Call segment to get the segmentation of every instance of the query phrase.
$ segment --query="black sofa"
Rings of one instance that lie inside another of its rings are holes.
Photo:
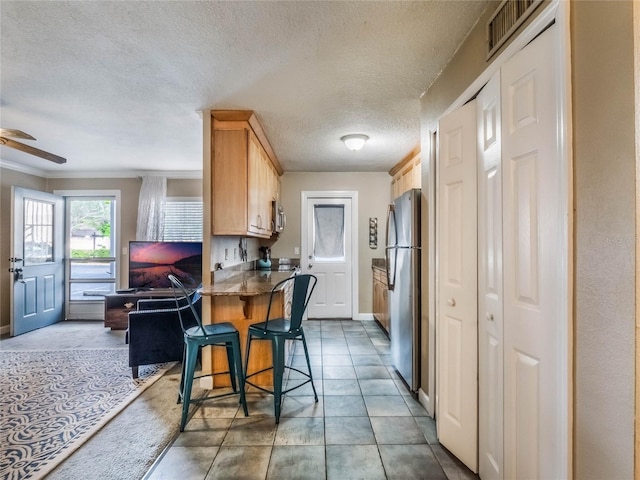
[[[139,365],[145,365],[183,360],[184,340],[175,298],[167,299],[142,299],[138,301],[136,310],[130,311],[128,315],[128,329],[126,335],[126,341],[129,346],[129,365],[132,369],[133,378],[138,378],[138,369]],[[185,299],[178,300],[186,329],[197,324],[197,323]],[[197,313],[201,317],[201,299],[193,303]]]

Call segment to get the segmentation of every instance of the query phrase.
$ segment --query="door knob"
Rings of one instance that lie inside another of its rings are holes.
[[[455,299],[451,298],[449,300],[448,298],[447,304],[452,307],[455,307],[456,303]]]
[[[24,279],[23,273],[23,269],[21,268],[14,268],[16,269],[11,269],[9,270],[13,270],[14,276],[14,281],[16,281],[24,283],[23,281]]]
[[[493,321],[494,319],[494,317],[492,313],[488,313],[487,312],[486,317],[488,321]]]

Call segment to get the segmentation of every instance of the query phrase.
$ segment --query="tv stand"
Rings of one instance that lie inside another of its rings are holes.
[[[109,327],[113,330],[126,330],[128,327],[128,315],[129,311],[136,310],[138,300],[143,299],[172,298],[174,294],[171,289],[151,289],[147,290],[137,289],[127,289],[105,296],[105,315],[104,317],[105,327]]]

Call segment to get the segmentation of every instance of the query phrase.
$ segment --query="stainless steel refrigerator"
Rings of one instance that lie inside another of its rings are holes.
[[[420,189],[412,189],[395,199],[388,211],[386,233],[386,254],[390,324],[391,351],[393,364],[412,392],[416,392],[420,386],[420,264],[421,260],[420,227]]]

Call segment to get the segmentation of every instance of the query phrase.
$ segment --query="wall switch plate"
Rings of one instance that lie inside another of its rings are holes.
[[[299,255],[300,254],[300,250],[299,247],[294,247],[294,253],[295,255]]]

